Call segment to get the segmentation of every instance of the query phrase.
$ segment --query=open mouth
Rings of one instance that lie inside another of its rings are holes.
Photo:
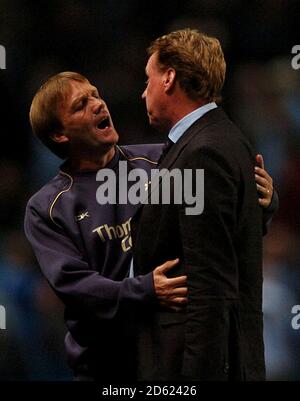
[[[97,128],[102,130],[109,127],[110,125],[110,121],[108,117],[104,118],[97,126]]]

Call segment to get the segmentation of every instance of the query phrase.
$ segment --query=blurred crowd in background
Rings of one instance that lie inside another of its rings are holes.
[[[247,2],[236,0],[174,0],[170,1],[114,0],[53,0],[37,2],[26,0],[0,0],[0,44],[6,48],[6,70],[0,70],[1,143],[0,152],[0,303],[6,310],[6,330],[0,330],[0,380],[72,380],[64,352],[64,338],[63,307],[43,278],[23,231],[24,210],[29,197],[56,174],[61,161],[54,156],[33,137],[28,120],[28,114],[32,98],[38,88],[48,77],[62,71],[71,70],[84,74],[98,87],[109,108],[122,144],[163,142],[164,138],[149,128],[144,104],[141,98],[145,79],[146,48],[154,38],[175,29],[190,27],[217,37],[221,41],[227,62],[227,77],[223,95],[223,107],[249,138],[258,152],[263,154],[267,170],[272,176],[280,198],[280,208],[264,241],[264,298],[263,302],[267,376],[268,380],[300,380],[300,331],[292,328],[292,306],[300,303],[300,104],[300,70],[294,70],[291,65],[291,48],[300,43],[298,28],[300,17],[300,1],[263,0]]]

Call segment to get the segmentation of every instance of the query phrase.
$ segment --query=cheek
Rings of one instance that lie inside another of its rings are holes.
[[[147,89],[147,94],[146,98],[149,104],[151,103],[152,104],[156,102],[158,97],[157,90],[156,92],[155,87],[151,86],[148,88]]]

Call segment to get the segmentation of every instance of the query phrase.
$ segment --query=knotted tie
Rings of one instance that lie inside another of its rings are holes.
[[[160,165],[162,161],[165,157],[168,152],[174,143],[175,142],[173,142],[168,138],[166,142],[163,146],[162,148],[162,152],[159,159],[157,163],[158,163],[158,167]]]

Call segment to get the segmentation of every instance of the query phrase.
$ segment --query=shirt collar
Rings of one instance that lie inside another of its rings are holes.
[[[209,111],[213,109],[217,108],[217,106],[215,102],[210,102],[198,108],[185,116],[174,125],[170,131],[168,135],[169,139],[174,143],[176,143],[188,128],[197,120]]]

